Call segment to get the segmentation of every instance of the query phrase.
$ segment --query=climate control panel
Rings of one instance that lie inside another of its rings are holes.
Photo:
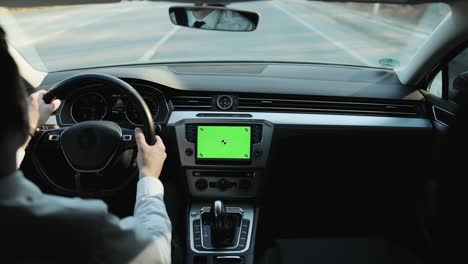
[[[195,197],[254,197],[256,193],[259,179],[261,176],[261,171],[257,170],[187,170],[186,173],[187,180],[191,194]]]

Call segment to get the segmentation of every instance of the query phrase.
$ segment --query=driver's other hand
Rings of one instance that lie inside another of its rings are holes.
[[[165,151],[166,149],[161,138],[158,136],[156,136],[156,143],[153,145],[148,145],[145,139],[145,136],[140,128],[135,128],[135,135],[138,148],[137,160],[137,166],[138,164],[140,178],[146,176],[151,176],[159,178],[163,167],[164,162],[167,156]]]
[[[31,130],[43,126],[54,111],[57,110],[61,103],[62,102],[58,99],[53,100],[50,104],[46,104],[43,99],[43,96],[48,92],[44,90],[39,91],[34,93],[29,96],[28,101],[28,113],[30,128]]]

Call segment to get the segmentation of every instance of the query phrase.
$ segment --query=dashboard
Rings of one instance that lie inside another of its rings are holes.
[[[118,77],[130,84],[143,98],[149,108],[155,124],[160,125],[162,137],[169,142],[173,166],[182,169],[191,196],[201,198],[224,197],[255,197],[269,167],[284,163],[274,159],[287,153],[286,163],[306,171],[309,161],[304,159],[294,146],[303,147],[324,166],[334,159],[323,160],[329,149],[338,149],[341,154],[347,149],[360,149],[362,155],[372,159],[368,154],[387,148],[386,156],[401,155],[401,149],[410,148],[415,139],[406,135],[425,135],[431,132],[432,126],[424,106],[424,96],[418,91],[405,86],[400,83],[394,72],[386,70],[348,67],[329,67],[313,65],[265,64],[232,64],[193,64],[109,67],[105,68],[52,73],[46,77],[41,88],[48,89],[73,75],[98,72]],[[113,121],[123,128],[133,128],[142,125],[129,97],[114,86],[91,81],[71,87],[56,116],[57,126],[65,128],[83,121],[94,120]],[[373,145],[368,142],[377,138],[386,138]],[[347,141],[340,140],[350,136],[355,138]],[[393,142],[386,147],[381,142]],[[318,143],[313,135],[322,139]],[[359,156],[349,152],[349,156]],[[330,171],[330,167],[321,169]]]
[[[336,120],[338,125],[347,123],[347,115],[373,117],[389,116],[398,117],[397,123],[405,124],[408,118],[420,118],[425,116],[422,110],[423,95],[418,91],[402,85],[393,71],[378,69],[332,66],[286,64],[201,63],[188,64],[108,67],[51,73],[46,76],[40,88],[48,90],[61,81],[77,74],[100,72],[122,78],[134,87],[146,101],[157,124],[165,125],[177,121],[188,116],[207,117],[206,113],[218,112],[223,113],[239,113],[239,117],[254,116],[285,124],[311,124],[303,120],[317,119],[317,125],[324,124],[324,120]],[[124,127],[132,127],[140,125],[132,105],[125,94],[121,94],[111,87],[97,83],[90,83],[79,87],[71,87],[71,91],[58,112],[57,119],[58,125],[70,125],[87,120],[108,120],[113,121]],[[341,120],[338,116],[325,117],[317,114],[325,114],[342,115]],[[234,116],[225,116],[222,118],[231,118]]]
[[[283,162],[270,162],[283,153],[288,153],[287,162],[301,168],[309,161],[297,162],[302,159],[297,149],[288,149],[292,146],[303,146],[311,151],[309,155],[318,155],[317,159],[322,159],[319,149],[341,149],[350,142],[361,142],[359,135],[368,133],[371,137],[363,137],[367,142],[383,131],[382,138],[390,135],[398,141],[386,148],[405,145],[411,138],[400,140],[394,135],[424,135],[431,132],[431,124],[424,109],[423,96],[418,92],[402,85],[391,71],[373,69],[341,68],[328,68],[313,66],[289,65],[188,65],[119,67],[102,68],[99,72],[116,76],[127,82],[141,95],[148,106],[155,123],[161,126],[164,139],[172,141],[172,157],[177,157],[173,162],[182,169],[191,196],[201,198],[225,197],[230,198],[251,198],[256,196],[269,167]],[[72,87],[57,114],[58,127],[67,127],[83,121],[94,120],[113,121],[123,128],[132,128],[142,125],[128,95],[113,87],[102,83],[89,82],[78,87]],[[90,73],[89,70],[51,73],[42,87],[51,87],[56,83],[75,74]],[[358,136],[358,139],[339,143],[341,137],[328,137],[337,134]],[[311,135],[318,133],[318,137],[326,137],[317,143]],[[360,145],[347,147],[347,149],[364,149]],[[364,156],[376,150],[371,148]]]
[[[70,125],[84,121],[101,120],[106,120],[115,122],[121,126],[129,128],[142,125],[132,102],[127,95],[110,86],[102,84],[93,84],[80,87],[76,87],[64,101],[57,115],[58,123],[62,125]],[[150,110],[152,116],[155,123],[162,123],[167,120],[169,111],[168,105],[163,93],[158,89],[152,86],[132,83],[132,85],[143,98]]]
[[[88,73],[102,73],[121,78],[133,86],[142,96],[150,108],[154,121],[162,125],[178,121],[188,115],[195,116],[207,112],[238,113],[257,116],[286,124],[300,124],[311,118],[319,118],[318,125],[324,120],[337,120],[338,125],[347,119],[346,115],[361,115],[371,117],[390,116],[408,118],[419,118],[424,116],[421,106],[424,97],[419,91],[402,85],[395,73],[390,70],[353,67],[271,63],[180,63],[182,64],[125,66],[77,70],[49,73],[39,88],[48,90],[61,81],[74,75]],[[89,83],[79,87],[73,87],[58,112],[57,119],[58,125],[70,125],[87,120],[108,120],[113,121],[124,127],[134,127],[140,124],[130,101],[125,94],[118,93],[111,87],[97,83]],[[343,115],[342,120],[335,116],[324,118],[315,114],[326,114]],[[407,119],[399,119],[397,123],[406,123]],[[301,114],[293,117],[289,114]]]

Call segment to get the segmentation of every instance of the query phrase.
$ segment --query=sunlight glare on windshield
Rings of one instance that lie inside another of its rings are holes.
[[[109,4],[100,4],[30,8],[0,9],[0,24],[6,29],[10,42],[34,68],[49,72],[63,70],[116,65],[156,63],[242,61],[319,63],[387,68],[395,68],[406,64],[450,11],[447,4],[397,5],[350,3],[333,3],[299,0],[239,2],[227,7],[260,13],[258,28],[251,32],[222,32],[180,27],[172,24],[168,12],[170,7],[178,4],[165,2],[134,1]]]

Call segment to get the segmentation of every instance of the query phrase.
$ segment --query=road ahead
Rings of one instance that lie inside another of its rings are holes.
[[[379,66],[378,61],[382,58],[393,58],[405,63],[416,51],[439,22],[431,17],[423,17],[417,30],[399,20],[379,17],[373,12],[358,10],[339,4],[294,0],[281,1],[276,0],[236,4],[230,7],[258,12],[262,15],[257,31],[240,33],[210,31],[190,29],[174,26],[169,20],[168,9],[173,3],[127,2],[108,5],[99,5],[51,8],[47,9],[14,11],[12,16],[2,16],[1,23],[6,25],[12,43],[35,67],[52,71],[93,66],[155,62],[232,60],[239,61],[296,61]]]

